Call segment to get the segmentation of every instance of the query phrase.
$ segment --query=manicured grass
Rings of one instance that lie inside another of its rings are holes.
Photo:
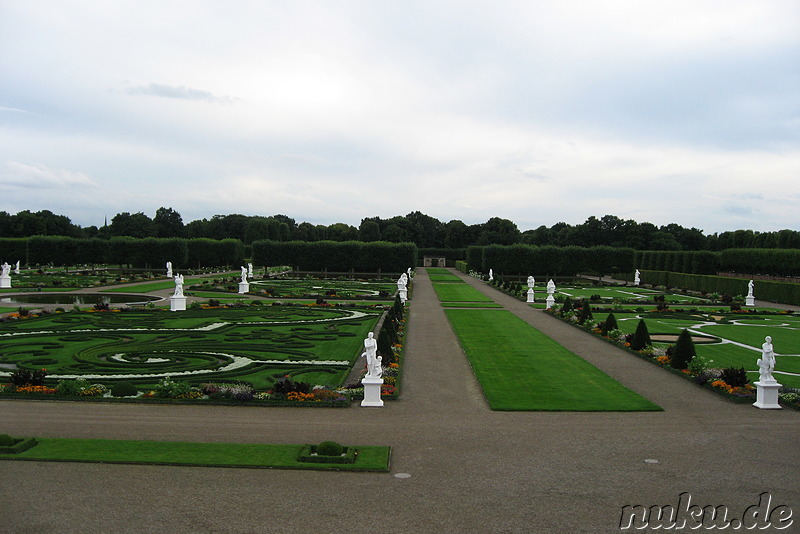
[[[435,275],[429,275],[430,280],[433,282],[461,283],[465,283],[462,279],[457,276],[451,274],[447,274],[439,275],[433,274]]]
[[[427,273],[430,275],[434,275],[451,274],[449,270],[447,268],[429,267],[425,268]]]
[[[653,411],[661,408],[620,384],[590,364],[506,310],[446,310],[446,313],[490,405],[493,410],[564,411]]]
[[[499,304],[492,302],[445,302],[440,304],[446,308],[450,307],[457,308],[501,308],[503,307]]]
[[[450,284],[446,283],[440,284],[434,283],[433,286],[438,298],[442,302],[492,302],[492,299],[484,295],[474,288],[466,284]]]
[[[230,467],[374,471],[385,472],[389,470],[390,447],[382,446],[355,447],[360,451],[354,464],[314,463],[299,462],[297,458],[303,445],[207,443],[90,439],[59,439],[37,438],[37,445],[27,451],[13,455],[0,455],[0,459],[16,460],[117,463],[217,467]]]
[[[139,293],[147,293],[149,292],[167,289],[174,289],[175,285],[173,279],[160,282],[144,283],[133,286],[120,287],[103,290],[105,292]]]

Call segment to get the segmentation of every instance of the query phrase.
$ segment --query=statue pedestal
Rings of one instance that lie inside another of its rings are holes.
[[[755,306],[755,301],[754,296],[749,296],[749,294],[746,298],[745,306],[751,306],[749,307]]]
[[[186,311],[186,306],[187,296],[174,296],[174,295],[170,297],[170,311]]]
[[[12,287],[11,282],[11,277],[9,276],[0,276],[0,288],[10,288]]]
[[[245,282],[243,281],[244,282],[239,282],[239,286],[238,293],[240,294],[244,294],[248,292],[249,292],[249,282]]]
[[[779,389],[782,385],[773,380],[770,382],[763,382],[758,381],[754,382],[757,388],[757,400],[753,405],[761,409],[782,409],[778,402],[778,393]]]
[[[534,297],[534,290],[531,288],[529,288],[527,292],[527,303],[533,303],[535,302]]]
[[[364,387],[364,398],[361,403],[361,407],[382,407],[384,403],[381,399],[381,387],[384,382],[382,378],[369,377],[365,376],[362,380],[362,384]]]
[[[548,296],[546,300],[546,309],[550,309],[554,305],[555,301],[553,294],[548,294]]]

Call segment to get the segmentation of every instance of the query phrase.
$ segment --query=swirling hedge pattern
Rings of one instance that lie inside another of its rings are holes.
[[[106,382],[123,379],[141,384],[154,383],[165,376],[180,377],[196,382],[219,381],[248,381],[256,387],[269,387],[277,377],[302,375],[316,378],[315,383],[339,385],[361,352],[363,340],[378,320],[380,312],[365,312],[360,310],[272,306],[255,309],[190,310],[178,313],[159,310],[142,310],[104,313],[72,312],[0,325],[0,380],[11,373],[11,367],[33,369],[46,368],[50,380],[77,377]]]

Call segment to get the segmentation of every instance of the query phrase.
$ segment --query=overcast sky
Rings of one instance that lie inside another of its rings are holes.
[[[800,0],[463,1],[415,0],[243,1],[173,0],[0,0],[0,211],[50,210],[87,227],[123,211],[153,214],[158,207],[173,207],[186,222],[219,214],[288,215],[300,222],[359,224],[362,217],[404,215],[416,209],[446,222],[455,218],[472,225],[496,216],[514,220],[521,230],[608,214],[661,225],[673,222],[710,233],[745,228],[757,230],[800,229]]]

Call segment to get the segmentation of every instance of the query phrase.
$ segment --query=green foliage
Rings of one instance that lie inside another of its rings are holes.
[[[16,442],[16,440],[7,434],[0,434],[0,446],[5,447],[14,445]]]
[[[683,329],[677,340],[672,352],[670,359],[670,365],[675,369],[683,370],[688,368],[689,363],[696,355],[695,347],[690,334],[687,329]]]
[[[648,329],[644,319],[641,319],[638,324],[631,342],[631,349],[636,351],[641,350],[646,346],[651,345],[651,341]]]
[[[705,358],[699,355],[692,358],[687,367],[687,368],[693,376],[698,376],[704,373],[709,368],[712,361]]]
[[[588,320],[594,318],[592,313],[591,308],[589,301],[584,299],[582,302],[582,309],[581,307],[578,320],[578,324],[582,325]]]
[[[569,312],[573,311],[573,302],[571,298],[572,297],[566,297],[562,306],[560,312],[562,316]]]
[[[722,369],[720,377],[727,385],[734,387],[738,387],[745,386],[748,382],[746,371],[743,367],[736,368],[734,367],[730,367]]]
[[[341,456],[343,453],[343,446],[335,442],[331,441],[324,441],[319,444],[316,449],[317,454],[323,456]]]
[[[133,384],[129,382],[118,382],[113,385],[110,390],[111,395],[115,397],[126,397],[135,396],[138,392],[138,388]]]
[[[56,387],[57,393],[61,395],[74,396],[79,395],[81,391],[91,386],[87,379],[79,378],[77,379],[63,379],[59,381]]]
[[[283,377],[274,384],[272,388],[273,393],[286,395],[292,392],[309,393],[311,389],[311,385],[305,382],[293,381],[287,377]]]
[[[618,325],[615,317],[612,311],[603,323],[601,330],[602,335],[607,335],[609,331],[613,330],[618,329]]]
[[[322,271],[347,272],[352,270],[356,272],[404,272],[409,267],[415,266],[417,262],[417,247],[412,243],[365,242],[351,241],[340,242],[328,241],[307,242],[295,241],[284,242],[269,240],[253,242],[253,263],[257,265],[287,265],[306,271]]]

